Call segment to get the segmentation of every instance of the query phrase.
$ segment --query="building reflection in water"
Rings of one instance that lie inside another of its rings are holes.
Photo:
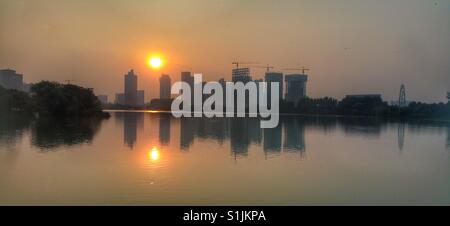
[[[231,153],[234,158],[247,157],[250,146],[254,144],[259,145],[263,145],[263,149],[266,154],[280,154],[283,149],[288,152],[298,152],[303,153],[305,150],[304,123],[296,123],[296,121],[289,120],[272,129],[260,129],[260,120],[255,118],[216,118],[212,119],[204,118],[180,118],[180,146],[181,150],[187,151],[196,138],[207,139],[212,139],[221,144],[229,139],[231,149]],[[282,127],[290,126],[285,132],[285,145],[282,147],[283,136]]]
[[[265,154],[274,154],[278,155],[284,152],[298,152],[302,156],[306,153],[305,126],[327,132],[334,130],[338,127],[342,127],[346,134],[370,137],[378,137],[382,130],[382,125],[379,121],[361,120],[357,119],[353,120],[332,118],[327,118],[319,120],[315,118],[283,117],[278,127],[271,129],[261,129],[259,119],[253,118],[179,118],[180,130],[179,144],[182,151],[188,151],[196,139],[208,139],[213,140],[221,144],[225,142],[230,142],[230,149],[231,155],[237,158],[248,156],[249,149],[253,145],[261,145]],[[128,146],[132,148],[136,141],[137,133],[137,129],[142,123],[143,113],[127,113],[125,114],[117,114],[124,122],[124,143]],[[159,120],[159,141],[161,145],[168,145],[171,141],[172,118],[170,114],[160,114],[149,118]],[[402,135],[403,127],[399,128],[399,146],[402,146]]]
[[[212,139],[216,141],[221,144],[225,141],[230,138],[230,130],[229,119],[225,118],[180,118],[180,149],[184,151],[188,150],[196,138],[207,139]]]
[[[229,120],[225,118],[215,118],[211,119],[208,119],[202,120],[206,123],[202,124],[206,134],[205,138],[211,138],[215,140],[220,144],[223,144],[230,137],[230,133]]]
[[[160,114],[159,121],[159,140],[161,144],[162,145],[166,145],[170,143],[171,127],[171,120],[172,116],[169,114]]]
[[[194,141],[196,128],[195,118],[181,118],[180,121],[180,150],[187,151],[189,148]]]
[[[116,112],[115,116],[123,121],[123,130],[124,144],[131,149],[133,149],[137,141],[137,137],[138,129],[142,131],[144,124],[144,113],[134,112],[128,112],[124,113],[120,112]]]
[[[449,151],[450,149],[450,127],[447,127],[447,139],[446,146]]]
[[[302,122],[297,118],[287,118],[283,120],[284,132],[284,140],[283,145],[284,151],[289,152],[300,152],[301,155],[303,155],[305,151],[305,127],[303,122]]]
[[[150,121],[154,119],[159,120],[159,141],[161,145],[169,145],[171,141],[172,120],[179,120],[180,131],[179,138],[180,151],[188,151],[196,139],[206,139],[213,140],[221,144],[229,141],[231,155],[235,158],[246,157],[252,145],[260,145],[266,156],[271,155],[280,155],[283,153],[299,153],[303,158],[306,153],[305,128],[317,129],[324,132],[328,132],[340,127],[346,135],[353,136],[361,136],[371,138],[379,138],[387,123],[376,119],[344,118],[337,118],[333,117],[320,119],[314,118],[292,117],[282,117],[277,128],[265,129],[260,129],[260,120],[256,118],[189,118],[173,119],[170,114],[161,114],[154,117],[150,117]],[[137,138],[138,128],[143,126],[144,113],[131,113],[116,113],[116,117],[123,121],[124,133],[124,144],[130,148],[134,148]],[[404,149],[406,123],[398,123],[397,133],[398,147],[400,151]],[[450,150],[450,128],[447,128],[447,138],[446,147]]]
[[[238,118],[234,119],[230,119],[230,136],[231,150],[234,157],[239,156],[247,156],[248,152],[248,148],[250,144],[248,124],[247,120],[243,118]]]
[[[266,154],[277,154],[281,153],[282,143],[282,124],[280,123],[276,128],[264,129],[264,140],[263,149]]]
[[[385,125],[382,120],[374,118],[343,118],[339,120],[339,121],[344,131],[347,135],[356,136],[361,136],[371,138],[379,138],[381,134],[383,127],[383,125]]]
[[[399,122],[398,127],[398,147],[400,151],[402,151],[404,146],[405,134],[405,123]]]

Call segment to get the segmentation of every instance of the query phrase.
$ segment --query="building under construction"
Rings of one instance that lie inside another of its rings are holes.
[[[297,104],[299,100],[306,97],[307,93],[307,86],[308,76],[305,74],[289,74],[285,76],[286,90],[285,99],[287,102],[291,102]]]

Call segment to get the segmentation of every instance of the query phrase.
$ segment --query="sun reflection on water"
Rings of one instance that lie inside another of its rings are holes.
[[[157,147],[154,147],[149,151],[148,155],[150,160],[153,161],[158,161],[160,158],[160,152]]]

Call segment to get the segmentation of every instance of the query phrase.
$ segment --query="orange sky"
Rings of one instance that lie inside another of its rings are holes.
[[[349,93],[382,93],[385,100],[397,99],[400,83],[406,83],[408,98],[426,101],[444,101],[445,91],[450,90],[450,2],[446,0],[427,1],[419,0],[322,0],[318,1],[308,0],[249,0],[245,1],[231,0],[132,0],[99,0],[87,1],[65,0],[0,0],[0,68],[13,68],[24,75],[26,81],[53,80],[62,82],[67,79],[77,80],[78,84],[95,88],[96,94],[107,94],[113,101],[113,93],[123,91],[123,75],[133,67],[139,76],[139,87],[147,92],[147,98],[156,96],[158,92],[157,78],[161,72],[168,73],[174,79],[179,79],[181,69],[204,73],[205,79],[214,80],[224,77],[229,80],[231,76],[231,62],[235,60],[256,61],[262,64],[271,64],[279,68],[305,65],[312,68],[308,90],[309,97],[330,96],[340,98]],[[147,65],[147,56],[157,51],[165,56],[167,63],[162,71],[151,71]],[[253,78],[263,77],[264,69],[253,70]]]

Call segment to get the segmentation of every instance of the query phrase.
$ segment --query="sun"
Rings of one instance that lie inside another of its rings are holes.
[[[163,64],[163,60],[159,57],[153,56],[155,57],[151,57],[148,62],[151,67],[155,69],[157,69],[161,68]]]

